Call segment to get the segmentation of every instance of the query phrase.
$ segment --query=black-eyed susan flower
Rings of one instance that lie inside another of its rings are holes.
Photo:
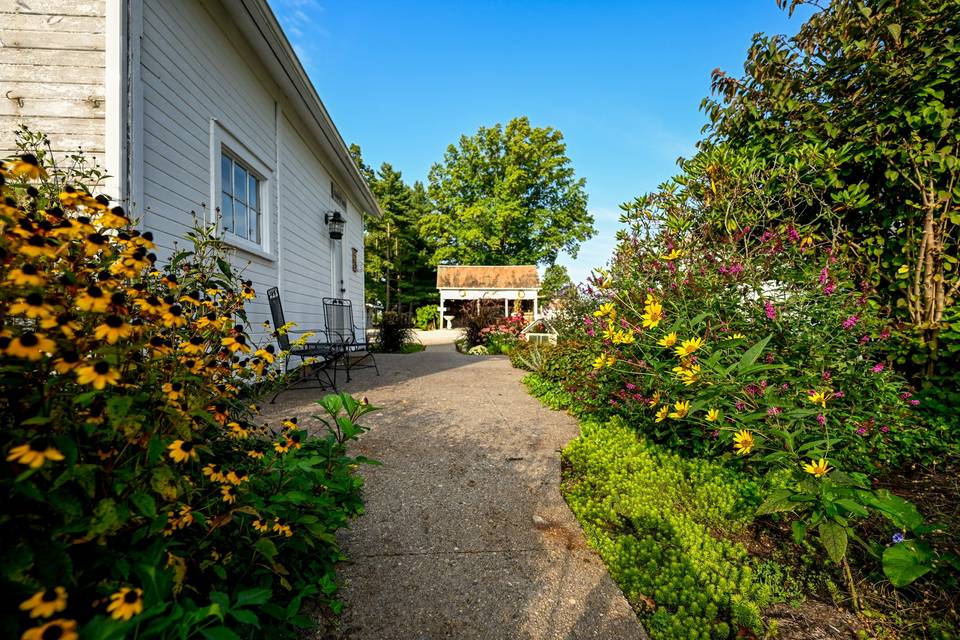
[[[734,450],[739,455],[747,455],[751,451],[755,444],[753,436],[751,432],[747,430],[740,430],[734,434],[733,438],[734,442]]]
[[[76,630],[77,624],[75,620],[67,619],[57,619],[48,622],[43,625],[29,629],[23,633],[20,640],[78,640],[79,636]]]
[[[56,613],[63,611],[67,605],[67,592],[63,587],[58,586],[53,589],[49,589],[37,592],[19,605],[19,609],[28,613],[31,618],[44,618],[49,617]]]
[[[109,248],[110,246],[108,238],[103,234],[94,231],[87,234],[84,238],[84,242],[83,244],[85,255],[89,257],[95,256],[96,254]]]
[[[832,469],[829,466],[828,462],[825,458],[821,458],[818,460],[812,460],[808,463],[804,464],[804,470],[818,478],[825,476]]]
[[[61,374],[67,374],[77,367],[81,363],[81,359],[78,353],[72,350],[70,351],[61,352],[59,356],[53,361],[54,369]]]
[[[196,460],[199,456],[193,442],[177,439],[167,447],[169,451],[169,455],[176,463],[182,463],[191,459]]]
[[[34,292],[15,302],[9,308],[10,315],[22,315],[32,319],[45,319],[53,316],[55,312],[54,308],[45,301],[42,294]]]
[[[255,293],[252,281],[248,280],[243,283],[243,288],[241,291],[241,297],[245,300],[250,300],[255,297]]]
[[[247,429],[239,423],[234,421],[232,421],[227,424],[227,426],[230,430],[230,435],[235,438],[241,439],[249,436],[249,430]]]
[[[110,304],[110,293],[105,291],[96,285],[91,285],[79,295],[77,297],[75,302],[77,307],[82,311],[101,313],[106,312]]]
[[[223,472],[222,467],[218,464],[211,463],[204,466],[202,470],[203,475],[208,477],[211,481],[220,482],[226,482],[226,476]]]
[[[255,519],[252,523],[253,528],[258,532],[265,533],[269,531],[270,525],[266,521],[259,519]]]
[[[238,486],[245,482],[249,480],[248,474],[238,474],[233,470],[229,470],[226,475],[226,481],[233,485]]]
[[[57,255],[59,248],[58,244],[51,239],[40,235],[31,235],[26,242],[18,245],[18,252],[25,256],[32,258],[40,257],[53,258]]]
[[[279,518],[275,518],[274,522],[272,527],[273,531],[285,537],[292,537],[293,533],[290,526],[281,522]]]
[[[182,307],[178,304],[172,304],[163,311],[161,316],[161,320],[164,325],[171,328],[177,328],[186,325],[187,321],[183,314]]]
[[[161,357],[170,354],[172,351],[172,346],[169,340],[161,336],[155,335],[149,339],[148,344],[151,356],[156,357]]]
[[[250,346],[246,343],[246,338],[242,333],[234,336],[228,336],[221,339],[221,344],[232,352],[241,351],[239,352],[247,353],[251,350]]]
[[[8,273],[5,280],[16,286],[31,287],[37,287],[45,285],[45,279],[41,271],[34,264],[26,263],[21,266],[22,267],[11,269]]]
[[[49,317],[41,321],[40,326],[44,329],[59,329],[62,334],[68,338],[73,339],[80,328],[79,324],[76,320],[76,316],[68,312],[65,312]]]
[[[172,511],[168,511],[168,525],[175,529],[184,529],[195,521],[192,513],[192,509],[189,505],[185,505],[180,508],[178,513],[176,514]]]
[[[7,456],[6,460],[28,466],[34,469],[40,468],[48,461],[60,461],[64,460],[63,454],[58,450],[45,442],[39,441],[34,441],[29,443],[16,446],[11,448]]]
[[[177,402],[183,395],[183,384],[180,382],[172,382],[162,384],[162,390],[171,402]]]
[[[75,370],[77,380],[79,384],[91,384],[95,389],[102,390],[108,385],[117,385],[121,374],[107,362],[103,360],[99,360],[95,362],[78,366]]]
[[[262,459],[265,454],[263,447],[258,444],[247,451],[248,457],[255,459]]]
[[[103,212],[97,221],[101,226],[112,229],[118,229],[126,226],[131,222],[121,207],[114,207],[111,209]]]
[[[30,153],[26,153],[11,161],[7,162],[4,168],[10,175],[31,180],[35,180],[47,177],[47,172],[40,164],[36,156]]]
[[[288,453],[290,450],[292,445],[292,441],[285,436],[281,436],[281,437],[278,441],[273,443],[273,446],[276,452],[282,454]]]
[[[237,495],[237,491],[235,486],[228,484],[223,484],[220,488],[222,499],[225,503],[232,504],[236,502]]]
[[[49,354],[54,352],[56,348],[56,344],[42,333],[26,332],[19,336],[12,338],[5,349],[6,354],[10,356],[27,360],[34,361],[42,359],[45,354]]]
[[[264,348],[257,349],[254,355],[260,358],[268,364],[272,364],[276,360],[275,350],[273,345],[269,345]]]
[[[158,314],[163,312],[166,307],[165,303],[155,295],[150,295],[136,300],[136,305],[142,310],[148,313]]]
[[[126,621],[141,613],[143,609],[142,592],[141,588],[134,588],[124,587],[117,592],[110,595],[110,602],[107,607],[107,611],[114,619]]]
[[[115,344],[122,339],[130,336],[133,332],[133,327],[118,315],[110,314],[94,329],[94,337],[100,340],[104,340],[109,344]]]
[[[292,417],[287,419],[286,419],[281,422],[281,426],[288,429],[298,429],[298,417]]]
[[[202,354],[205,350],[206,346],[206,342],[201,336],[192,336],[189,340],[183,341],[179,344],[179,349],[186,353],[196,355]]]

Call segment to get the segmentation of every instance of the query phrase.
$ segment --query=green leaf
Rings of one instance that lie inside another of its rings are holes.
[[[253,612],[242,609],[232,609],[228,614],[242,624],[247,624],[254,625],[259,627],[259,619]]]
[[[818,526],[819,538],[822,545],[827,552],[829,557],[837,564],[841,562],[846,552],[848,542],[848,538],[846,528],[834,522],[825,521]]]
[[[801,544],[804,539],[805,539],[807,531],[806,523],[802,520],[796,520],[791,523],[791,528],[793,539],[796,544]]]
[[[751,346],[742,356],[737,366],[737,370],[741,372],[748,367],[754,364],[761,354],[763,350],[772,338],[772,334],[768,336]]]
[[[272,596],[272,591],[268,588],[254,588],[239,592],[236,596],[236,606],[240,607],[248,605],[261,605],[269,601]]]
[[[235,632],[224,626],[219,626],[206,629],[201,629],[201,634],[209,640],[242,640]]]
[[[835,504],[841,507],[850,513],[860,516],[865,517],[869,515],[869,511],[861,504],[853,499],[836,499]]]
[[[758,508],[756,512],[757,515],[765,515],[777,512],[789,511],[796,507],[790,500],[793,492],[788,489],[776,489],[767,498]]]
[[[137,492],[131,495],[130,500],[141,514],[150,518],[155,518],[157,514],[156,502],[152,495],[142,492]]]
[[[893,38],[895,42],[899,44],[901,35],[901,25],[897,23],[892,23],[887,25],[887,28]]]
[[[274,559],[278,552],[273,542],[267,538],[261,538],[253,545],[254,549],[270,560]]]
[[[889,547],[883,552],[882,563],[884,573],[894,586],[901,587],[908,585],[933,569],[932,563],[933,553],[928,545],[910,540]]]

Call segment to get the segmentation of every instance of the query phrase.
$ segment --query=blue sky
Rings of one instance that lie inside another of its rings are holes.
[[[588,2],[426,2],[269,0],[345,141],[361,145],[367,164],[392,163],[408,181],[425,180],[430,167],[461,134],[526,114],[535,126],[552,126],[563,131],[575,171],[586,179],[590,210],[596,219],[597,235],[583,246],[577,259],[560,258],[577,282],[608,260],[618,226],[619,204],[651,190],[675,172],[677,157],[691,155],[705,119],[698,109],[701,99],[709,94],[710,73],[716,67],[738,74],[754,32],[795,34],[807,12],[790,17],[771,0]]]

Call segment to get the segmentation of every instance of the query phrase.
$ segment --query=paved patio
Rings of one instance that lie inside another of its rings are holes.
[[[342,567],[344,614],[339,637],[354,639],[567,639],[590,638],[621,639],[646,637],[632,610],[594,552],[587,548],[580,529],[559,493],[559,449],[578,433],[576,422],[569,416],[543,408],[519,383],[523,373],[512,368],[505,357],[465,357],[449,344],[430,346],[422,353],[378,356],[382,375],[378,378],[370,370],[358,372],[348,391],[367,397],[383,410],[370,415],[358,452],[381,461],[383,466],[365,467],[367,511],[342,538],[349,561]],[[288,391],[278,399],[279,411],[289,415],[310,416],[317,391]]]

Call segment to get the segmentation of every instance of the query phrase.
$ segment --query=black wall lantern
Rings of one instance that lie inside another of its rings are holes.
[[[345,220],[341,215],[339,211],[325,212],[325,222],[327,225],[329,230],[330,238],[335,240],[342,239]]]

